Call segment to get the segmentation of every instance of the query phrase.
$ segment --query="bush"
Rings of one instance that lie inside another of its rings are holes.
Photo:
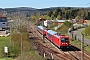
[[[18,56],[18,55],[20,52],[20,50],[18,46],[8,46],[8,53],[7,57],[13,57],[13,58]],[[1,50],[1,54],[2,56],[0,57],[6,57],[6,55],[4,51],[4,47],[3,46]]]
[[[9,50],[8,55],[10,57],[17,57],[20,52],[20,48],[17,46],[9,46]]]
[[[66,26],[71,27],[72,23],[68,21],[65,21],[64,24]]]

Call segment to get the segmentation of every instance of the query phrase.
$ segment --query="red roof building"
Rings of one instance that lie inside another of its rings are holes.
[[[1,14],[0,13],[0,18],[7,18],[7,17]]]

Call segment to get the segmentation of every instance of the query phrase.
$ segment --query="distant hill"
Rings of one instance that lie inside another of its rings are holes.
[[[5,8],[5,9],[0,8],[0,14],[4,14],[3,13],[4,10],[8,13],[20,11],[28,11],[37,10],[35,8],[27,7],[18,7],[14,8]]]
[[[6,12],[8,10],[12,10],[23,11],[33,10],[37,10],[35,8],[27,7],[19,7],[15,8],[5,8]]]
[[[3,13],[4,10],[8,13],[20,11],[22,11],[27,12],[24,14],[30,14],[28,15],[35,14],[38,12],[41,12],[39,13],[44,14],[46,12],[57,9],[57,8],[66,9],[66,8],[69,9],[67,8],[74,9],[81,9],[83,7],[54,7],[46,8],[38,9],[30,7],[18,7],[14,8],[6,8],[4,9],[0,8],[0,13]],[[90,7],[86,8],[89,10],[90,10]]]
[[[17,7],[15,8],[6,8],[4,9],[0,8],[0,11],[6,10],[7,11],[36,11],[34,10],[39,11],[45,11],[46,12],[47,11],[54,10],[58,8],[62,8],[60,9],[67,8],[75,9],[84,8],[82,7],[54,7],[46,8],[38,9],[30,7]],[[86,8],[89,9],[90,9],[90,7]]]

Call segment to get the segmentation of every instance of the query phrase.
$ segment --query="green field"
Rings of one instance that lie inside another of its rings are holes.
[[[85,34],[85,30],[84,30],[80,33],[85,35],[85,36],[85,38],[90,39],[90,36],[88,35],[86,35]]]
[[[10,45],[10,37],[0,37],[0,47],[6,46]]]
[[[11,56],[11,58],[5,58],[5,55],[3,54],[4,50],[3,52],[4,49],[4,46],[9,46],[9,51],[10,49],[10,37],[0,37],[0,60],[13,60]],[[26,56],[30,55],[28,56],[32,58],[32,60],[45,60],[42,56],[41,57],[35,49],[35,51],[32,50],[28,51],[25,53],[24,52],[25,56]],[[26,42],[27,43],[26,46],[30,43],[28,42]],[[27,47],[26,49],[30,48],[31,47]],[[25,54],[28,53],[30,54]],[[25,43],[25,42],[24,42],[24,43]]]
[[[11,58],[0,58],[0,60],[14,60]]]
[[[0,53],[3,48],[4,50],[4,46],[9,46],[10,44],[10,37],[0,37]]]
[[[0,37],[0,60],[6,60],[2,58],[4,57],[4,47],[7,46],[7,47],[10,46],[10,37]],[[9,59],[8,57],[7,60],[11,60],[11,58]]]
[[[31,60],[46,60],[41,56],[39,55],[37,51],[33,50],[34,51],[30,51],[29,53],[32,58]]]
[[[90,40],[90,36],[85,36],[86,38]]]
[[[74,40],[70,42],[72,43],[72,44],[77,46],[80,47],[81,47],[81,42],[77,41],[79,40]],[[90,46],[87,46],[85,43],[84,45],[84,49],[90,53]]]

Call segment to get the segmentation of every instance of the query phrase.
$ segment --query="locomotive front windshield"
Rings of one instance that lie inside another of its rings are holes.
[[[0,18],[0,22],[7,22],[6,18]]]
[[[61,38],[61,42],[68,42],[68,38]]]

